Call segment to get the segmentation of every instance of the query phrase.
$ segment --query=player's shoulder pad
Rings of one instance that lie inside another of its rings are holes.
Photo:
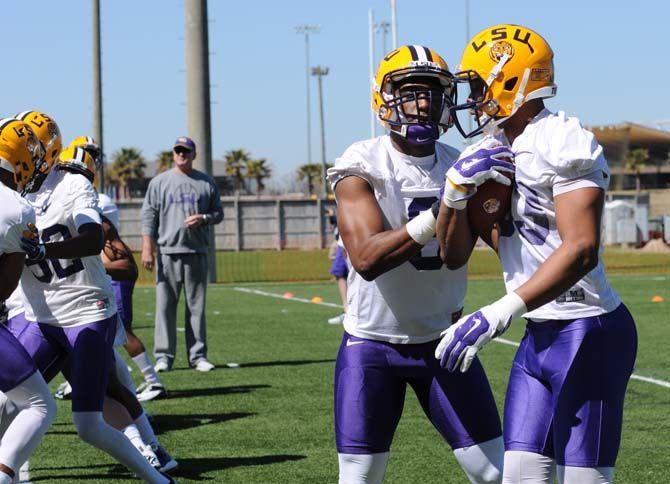
[[[578,118],[566,116],[564,112],[560,111],[556,113],[552,113],[542,119],[536,139],[536,149],[550,169],[563,178],[576,178],[591,171],[596,162],[604,161],[602,148],[596,139],[593,133],[582,126]]]
[[[358,176],[366,180],[374,186],[384,178],[383,164],[387,161],[387,153],[383,142],[384,136],[357,142],[348,147],[342,155],[335,160],[334,166],[327,171],[327,178],[329,183],[334,187],[338,181],[348,176]]]

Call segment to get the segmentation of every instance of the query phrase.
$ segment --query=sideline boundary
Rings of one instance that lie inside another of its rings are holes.
[[[247,293],[262,296],[269,297],[302,303],[318,305],[343,309],[343,306],[338,304],[325,302],[313,302],[307,299],[298,297],[286,298],[281,294],[243,287],[233,287],[232,289],[238,292]],[[635,374],[632,374],[630,378],[636,380],[645,382],[667,388],[670,388],[670,382],[662,380]],[[515,347],[519,347],[519,343],[514,341],[503,338],[497,338],[492,341],[499,343]]]

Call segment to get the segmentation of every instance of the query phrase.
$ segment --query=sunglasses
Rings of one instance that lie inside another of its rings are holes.
[[[177,154],[186,155],[193,152],[193,151],[183,147],[176,147],[172,150]]]

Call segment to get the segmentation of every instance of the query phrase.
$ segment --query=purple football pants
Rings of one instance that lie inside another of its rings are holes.
[[[614,467],[620,443],[624,397],[628,381],[633,369],[637,348],[637,335],[634,321],[627,308],[622,303],[616,310],[601,316],[562,321],[530,322],[514,360],[506,397],[504,417],[505,449],[537,453],[554,458],[559,465],[581,467]]]
[[[20,384],[35,373],[37,369],[32,359],[25,349],[20,343],[3,324],[0,324],[0,353],[1,357],[0,368],[0,391],[7,392]]]
[[[81,412],[102,411],[109,375],[113,362],[112,345],[116,330],[116,314],[105,320],[68,328],[28,322],[22,313],[8,321],[9,329],[24,347],[47,382],[51,381],[57,374],[67,366],[68,370],[68,379],[72,387],[72,412]]]
[[[453,449],[469,446],[500,437],[502,433],[500,419],[489,383],[480,362],[476,359],[467,373],[450,373],[441,367],[433,355],[439,340],[421,344],[394,344],[355,337],[345,333],[338,354],[335,372],[335,425],[337,449],[339,453],[356,454],[367,454],[388,452],[402,412],[407,384],[412,387],[425,413],[434,426]]]
[[[112,281],[112,286],[115,297],[115,300],[117,308],[117,312],[125,329],[132,329],[133,313],[132,300],[135,283],[134,281]]]

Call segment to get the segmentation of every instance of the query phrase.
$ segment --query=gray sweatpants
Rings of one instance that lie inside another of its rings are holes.
[[[181,291],[183,286],[185,297],[185,335],[188,358],[191,365],[195,365],[197,361],[207,357],[205,309],[207,278],[207,254],[184,253],[182,254],[158,254],[157,261],[156,314],[154,344],[154,355],[157,360],[163,358],[167,359],[170,368],[176,356],[176,317],[177,307]]]

